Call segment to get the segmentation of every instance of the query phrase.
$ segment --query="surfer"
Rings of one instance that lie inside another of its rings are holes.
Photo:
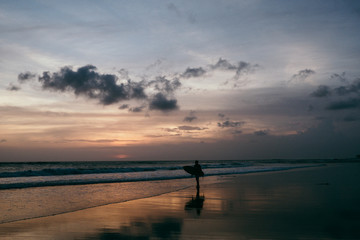
[[[195,165],[193,166],[184,166],[183,168],[185,171],[193,176],[195,176],[197,184],[197,191],[199,192],[200,185],[199,181],[199,177],[203,177],[204,175],[204,171],[203,173],[202,168],[198,161],[195,161]]]
[[[202,171],[202,170],[201,166],[197,160],[195,162],[194,168],[197,173],[203,172]],[[199,181],[199,174],[195,174],[197,185],[197,190],[199,191],[200,186]]]

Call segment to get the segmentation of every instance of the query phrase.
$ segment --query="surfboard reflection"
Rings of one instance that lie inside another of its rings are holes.
[[[200,216],[203,205],[205,200],[205,196],[203,194],[201,197],[198,190],[195,199],[192,195],[192,199],[185,204],[185,210],[191,211],[192,210],[196,210],[197,215],[199,215]]]

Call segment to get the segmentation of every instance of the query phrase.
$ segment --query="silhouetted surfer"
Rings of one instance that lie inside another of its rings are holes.
[[[198,161],[195,161],[194,170],[195,168],[196,172],[201,173],[202,171],[201,165],[200,165]],[[200,187],[199,180],[199,174],[196,174],[195,176],[196,178],[197,186],[197,190],[198,192]]]

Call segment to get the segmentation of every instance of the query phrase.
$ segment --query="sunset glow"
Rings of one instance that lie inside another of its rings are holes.
[[[274,1],[270,4],[266,1],[214,1],[174,2],[152,1],[146,2],[90,1],[84,6],[79,2],[47,1],[1,1],[0,6],[0,54],[2,58],[0,66],[0,161],[93,160],[111,160],[128,159],[137,160],[210,159],[308,158],[324,158],[356,156],[360,148],[360,94],[359,46],[360,39],[358,1]]]

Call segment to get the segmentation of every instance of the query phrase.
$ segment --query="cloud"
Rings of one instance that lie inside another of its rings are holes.
[[[32,73],[28,71],[24,73],[20,73],[18,76],[18,81],[22,83],[23,82],[28,81],[26,80],[30,80],[36,77],[36,74]]]
[[[352,83],[334,88],[334,92],[341,96],[346,95],[353,93],[359,93],[360,91],[360,78],[356,78]]]
[[[119,109],[122,109],[120,110],[124,109],[128,109],[129,107],[129,105],[127,104],[121,104],[123,105],[119,106]]]
[[[129,108],[130,113],[131,112],[142,112],[146,106],[137,106],[139,107],[135,107]]]
[[[221,118],[224,118],[225,116],[225,114],[221,113],[220,113],[217,115]]]
[[[177,100],[175,99],[169,99],[162,93],[156,93],[158,94],[154,95],[150,101],[149,106],[150,110],[154,110],[169,111],[178,109]]]
[[[216,70],[237,70],[237,66],[232,64],[227,60],[225,59],[219,58],[218,62],[215,64],[210,65],[210,68]]]
[[[195,116],[186,116],[183,121],[188,122],[192,122],[192,121],[197,119],[197,117]]]
[[[247,74],[252,71],[256,68],[259,67],[257,64],[253,65],[249,63],[242,61],[238,62],[237,64],[233,64],[229,62],[229,61],[225,59],[219,58],[218,62],[214,64],[210,65],[210,69],[215,70],[232,71],[236,72],[235,73],[234,79],[239,79],[241,75]]]
[[[118,83],[118,76],[111,74],[101,74],[96,71],[96,67],[92,65],[87,65],[79,68],[75,71],[70,67],[62,67],[59,72],[49,73],[51,72],[45,72],[39,77],[39,81],[42,85],[43,89],[65,92],[66,91],[72,92],[76,95],[81,95],[93,99],[97,99],[101,104],[106,105],[116,103],[123,100],[136,99],[143,99],[147,97],[144,91],[144,88],[141,83],[128,81],[124,83]]]
[[[173,80],[169,80],[164,76],[158,76],[153,80],[148,82],[148,86],[152,86],[158,91],[167,93],[172,93],[176,90],[181,86],[181,83],[178,78],[174,78]]]
[[[360,107],[360,78],[356,78],[350,83],[346,83],[346,84],[331,88],[329,86],[323,85],[318,86],[318,89],[313,92],[314,93],[309,94],[314,97],[326,97],[331,95],[333,100],[328,106],[327,104],[326,110],[337,110],[354,109]],[[341,75],[337,75],[334,77],[342,77],[339,82],[347,82],[348,80],[344,78],[344,73]],[[334,101],[334,96],[336,98]]]
[[[121,68],[118,72],[120,76],[120,79],[124,79],[128,81],[130,80],[129,74],[128,70],[122,68],[122,70]]]
[[[46,71],[39,75],[29,72],[20,73],[18,76],[19,83],[23,83],[36,77],[44,90],[60,92],[70,92],[77,96],[82,96],[87,98],[96,100],[103,105],[109,105],[118,103],[122,101],[137,100],[142,100],[150,110],[155,110],[168,111],[178,109],[177,100],[173,95],[182,85],[180,79],[184,78],[199,77],[211,71],[218,70],[234,71],[235,75],[233,80],[236,81],[242,74],[246,74],[258,66],[241,61],[236,64],[231,63],[225,59],[220,58],[216,64],[195,68],[189,67],[181,74],[175,74],[175,77],[169,78],[166,76],[157,76],[150,80],[145,77],[140,81],[134,81],[130,78],[129,73],[126,69],[120,69],[117,74],[112,74],[100,73],[94,65],[86,65],[74,70],[71,66],[62,67],[59,71],[53,72]],[[14,85],[7,90],[15,91],[21,89]],[[184,121],[191,121],[197,118],[194,116],[190,116]],[[140,111],[140,108],[133,108],[129,111],[135,112]],[[125,109],[130,107],[123,104],[118,109]]]
[[[194,130],[203,130],[208,128],[204,128],[189,126],[179,126],[178,129],[181,130],[189,131]]]
[[[360,98],[350,98],[350,99],[339,101],[332,102],[332,103],[328,105],[326,109],[331,110],[339,110],[348,109],[359,108],[360,106]]]
[[[332,74],[330,78],[333,79],[337,80],[341,82],[346,82],[347,80],[347,78],[345,76],[346,73],[344,72],[340,74],[334,73],[336,74]]]
[[[38,80],[42,86],[43,90],[47,90],[61,92],[71,92],[78,96],[83,96],[90,99],[96,99],[100,104],[107,105],[114,104],[123,101],[135,99],[136,100],[146,100],[148,105],[149,109],[154,110],[168,111],[178,109],[177,100],[173,98],[169,99],[181,85],[181,83],[178,78],[168,79],[164,76],[159,76],[150,81],[144,80],[137,82],[130,79],[128,71],[125,68],[118,71],[119,75],[111,74],[103,74],[98,72],[96,67],[92,65],[86,65],[75,70],[67,66],[60,69],[59,71],[51,73],[47,71],[42,73],[38,78]],[[27,80],[33,79],[36,75],[28,72],[18,74],[19,83],[23,83]],[[129,109],[130,112],[138,112],[143,110],[147,105]],[[123,104],[118,108],[123,109],[129,108],[129,105]],[[153,91],[149,97],[145,90]],[[14,87],[12,90],[16,90]]]
[[[205,71],[202,67],[196,68],[192,68],[188,67],[185,71],[185,72],[181,74],[182,79],[183,78],[187,78],[198,77],[202,76],[206,73],[206,69]]]
[[[331,95],[331,91],[329,87],[325,85],[320,85],[314,92],[310,94],[311,96],[320,98],[322,97],[326,97]]]
[[[195,111],[190,111],[189,115],[184,118],[183,121],[186,122],[191,122],[197,119],[197,117],[195,115]]]
[[[266,130],[262,130],[254,131],[254,135],[259,136],[264,136],[268,135],[270,131],[267,129]]]
[[[260,66],[257,64],[251,64],[243,61],[239,61],[239,62],[235,64],[231,63],[227,60],[222,58],[219,58],[217,62],[215,64],[211,64],[205,67],[199,67],[195,68],[189,67],[181,74],[180,75],[181,78],[187,78],[185,79],[199,77],[203,76],[208,73],[211,73],[215,71],[225,71],[234,72],[235,74],[232,80],[237,81],[239,80],[241,76],[248,74]]]
[[[315,74],[316,72],[314,70],[310,69],[305,69],[301,70],[296,74],[293,75],[289,82],[301,82],[305,80],[310,76]]]
[[[292,76],[294,77],[301,77],[305,78],[316,73],[314,70],[310,69],[303,69],[305,70],[301,70],[298,72],[299,73]]]
[[[244,125],[242,124],[246,124],[244,123],[246,122],[234,121],[227,120],[223,122],[218,122],[218,126],[222,128],[234,127],[238,127]]]
[[[19,86],[13,85],[15,84],[10,83],[8,87],[7,86],[7,90],[12,91],[17,91],[21,89]]]
[[[329,86],[323,85],[318,86],[318,89],[316,90],[312,93],[309,95],[316,97],[324,97],[329,96],[333,93],[334,93],[339,96],[342,96],[350,94],[355,93],[355,94],[360,93],[360,78],[357,78],[353,80],[353,82],[343,85],[338,86],[332,88],[331,90]],[[342,80],[343,83],[346,80]]]
[[[171,133],[179,133],[181,131],[190,131],[197,130],[199,131],[209,129],[207,128],[203,128],[195,126],[191,126],[183,125],[184,126],[179,126],[175,128],[164,128],[161,130]]]
[[[0,143],[4,143],[8,141],[6,139],[2,139],[1,138]]]
[[[178,128],[164,128],[161,130],[168,132],[178,132]]]

